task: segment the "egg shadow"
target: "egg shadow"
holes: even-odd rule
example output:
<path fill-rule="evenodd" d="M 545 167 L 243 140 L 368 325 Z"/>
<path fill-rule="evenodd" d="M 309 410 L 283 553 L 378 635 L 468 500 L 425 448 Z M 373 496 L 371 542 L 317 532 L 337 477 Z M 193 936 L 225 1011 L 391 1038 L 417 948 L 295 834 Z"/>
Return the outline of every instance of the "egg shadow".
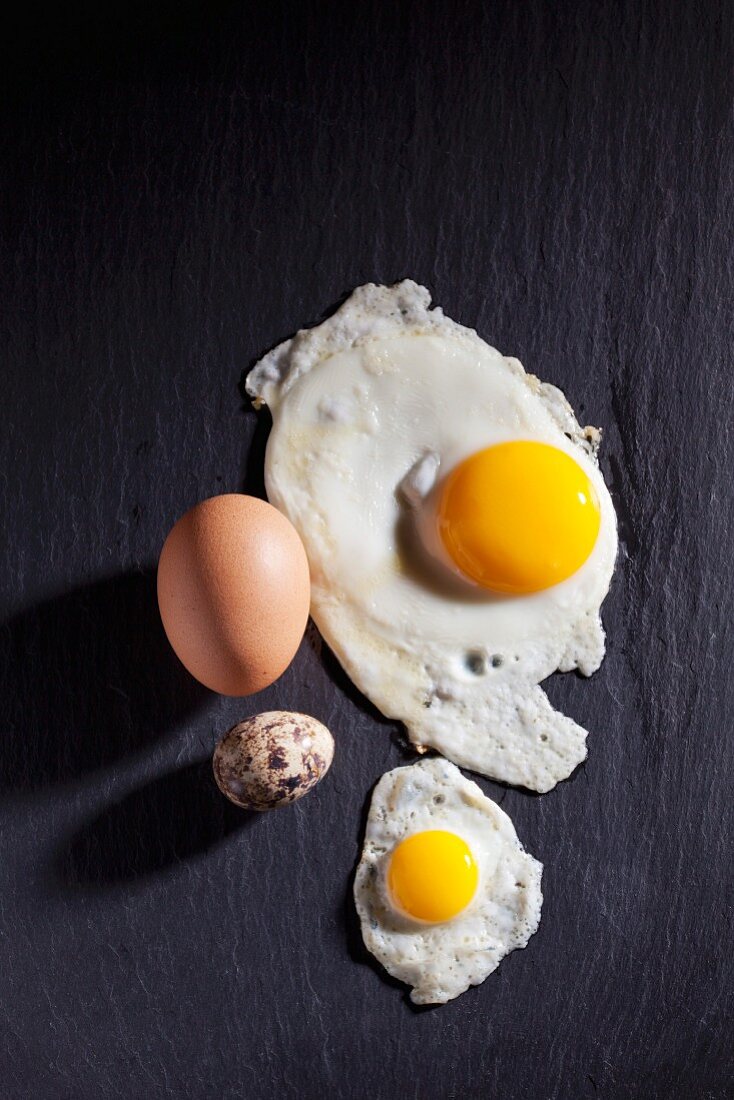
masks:
<path fill-rule="evenodd" d="M 202 707 L 211 694 L 189 676 L 174 654 L 165 635 L 157 607 L 155 570 L 150 569 L 101 580 L 41 603 L 10 618 L 0 626 L 0 787 L 31 790 L 50 783 L 70 781 L 134 752 L 175 727 Z"/>
<path fill-rule="evenodd" d="M 67 888 L 98 887 L 137 879 L 158 873 L 175 863 L 182 863 L 210 850 L 229 836 L 253 825 L 260 815 L 237 808 L 220 793 L 213 778 L 211 762 L 208 758 L 159 777 L 104 809 L 98 816 L 83 826 L 59 853 L 56 862 L 57 876 Z"/>
<path fill-rule="evenodd" d="M 405 574 L 425 590 L 442 598 L 469 605 L 506 603 L 511 597 L 501 593 L 494 592 L 466 580 L 448 569 L 429 553 L 416 525 L 414 512 L 405 504 L 397 517 L 393 531 L 397 551 Z"/>
<path fill-rule="evenodd" d="M 239 391 L 243 398 L 242 412 L 246 419 L 246 423 L 249 429 L 249 442 L 244 464 L 244 471 L 241 478 L 241 490 L 251 496 L 267 500 L 264 471 L 266 447 L 272 425 L 272 416 L 266 407 L 256 410 L 250 402 L 251 400 L 244 390 L 244 377 L 239 386 Z"/>
<path fill-rule="evenodd" d="M 361 712 L 383 727 L 390 727 L 396 736 L 402 727 L 397 721 L 387 717 L 361 692 L 348 675 L 331 649 L 319 635 L 321 664 L 332 684 Z"/>

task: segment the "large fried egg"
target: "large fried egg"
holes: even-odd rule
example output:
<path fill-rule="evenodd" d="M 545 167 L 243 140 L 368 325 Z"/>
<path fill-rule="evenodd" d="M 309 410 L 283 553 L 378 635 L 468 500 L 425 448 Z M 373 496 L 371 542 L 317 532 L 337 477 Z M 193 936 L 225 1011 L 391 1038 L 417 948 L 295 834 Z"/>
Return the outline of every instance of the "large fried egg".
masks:
<path fill-rule="evenodd" d="M 599 612 L 613 572 L 617 545 L 615 512 L 596 460 L 599 432 L 580 427 L 561 391 L 525 373 L 519 361 L 501 355 L 473 333 L 430 307 L 429 291 L 408 280 L 392 287 L 360 286 L 330 319 L 275 348 L 248 374 L 247 391 L 274 414 L 265 467 L 268 498 L 289 517 L 305 544 L 312 576 L 312 617 L 351 678 L 386 716 L 403 720 L 414 746 L 432 747 L 456 763 L 507 783 L 547 792 L 586 756 L 586 731 L 551 706 L 539 683 L 557 669 L 591 674 L 603 660 L 604 638 Z"/>
<path fill-rule="evenodd" d="M 542 898 L 540 882 L 543 865 L 524 851 L 509 817 L 448 761 L 433 758 L 385 773 L 373 791 L 362 856 L 355 876 L 354 893 L 365 945 L 391 975 L 412 987 L 411 999 L 418 1004 L 445 1003 L 485 979 L 511 950 L 524 947 L 539 925 Z"/>

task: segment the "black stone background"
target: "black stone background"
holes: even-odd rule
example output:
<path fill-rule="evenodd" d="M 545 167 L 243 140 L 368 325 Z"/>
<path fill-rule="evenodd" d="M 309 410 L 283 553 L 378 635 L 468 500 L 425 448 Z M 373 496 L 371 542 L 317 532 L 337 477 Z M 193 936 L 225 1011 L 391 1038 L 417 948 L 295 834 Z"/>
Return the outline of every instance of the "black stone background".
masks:
<path fill-rule="evenodd" d="M 726 2 L 432 3 L 81 3 L 26 5 L 2 16 L 1 496 L 3 517 L 0 787 L 0 1094 L 4 1100 L 190 1097 L 500 1098 L 732 1097 L 732 522 L 732 264 L 734 8 Z M 160 634 L 152 570 L 169 525 L 196 500 L 227 489 L 260 493 L 267 424 L 248 408 L 238 387 L 244 369 L 271 344 L 321 317 L 357 284 L 411 276 L 426 283 L 448 313 L 565 390 L 583 421 L 604 427 L 602 463 L 618 507 L 624 551 L 604 610 L 609 656 L 594 678 L 552 677 L 551 700 L 590 728 L 588 763 L 543 798 L 481 782 L 512 816 L 522 841 L 545 863 L 543 924 L 526 951 L 514 953 L 486 983 L 445 1007 L 417 1012 L 363 952 L 349 897 L 369 791 L 382 772 L 411 759 L 396 728 L 363 700 L 311 632 L 283 680 L 253 699 L 218 699 L 187 679 Z M 332 772 L 300 805 L 256 820 L 230 808 L 214 789 L 208 764 L 215 738 L 237 719 L 272 706 L 306 710 L 330 725 L 339 743 Z"/>

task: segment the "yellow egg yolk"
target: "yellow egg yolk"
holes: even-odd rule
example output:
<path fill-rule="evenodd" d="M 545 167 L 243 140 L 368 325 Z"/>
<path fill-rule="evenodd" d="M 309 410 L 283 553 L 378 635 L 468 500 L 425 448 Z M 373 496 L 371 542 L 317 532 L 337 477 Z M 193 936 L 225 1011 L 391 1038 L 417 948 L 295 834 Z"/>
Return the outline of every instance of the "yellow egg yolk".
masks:
<path fill-rule="evenodd" d="M 492 446 L 470 456 L 451 472 L 442 491 L 438 509 L 438 527 L 444 547 L 460 571 L 476 583 L 498 593 L 525 594 L 548 588 L 568 578 L 582 565 L 592 551 L 600 529 L 600 507 L 597 493 L 587 474 L 569 454 L 553 446 L 533 441 L 513 441 Z"/>
<path fill-rule="evenodd" d="M 470 849 L 462 838 L 451 832 L 440 830 L 428 830 L 408 836 L 393 851 L 388 870 L 388 888 L 395 903 L 406 914 L 424 922 L 437 923 L 450 920 L 466 907 L 475 893 L 478 881 L 478 868 Z"/>

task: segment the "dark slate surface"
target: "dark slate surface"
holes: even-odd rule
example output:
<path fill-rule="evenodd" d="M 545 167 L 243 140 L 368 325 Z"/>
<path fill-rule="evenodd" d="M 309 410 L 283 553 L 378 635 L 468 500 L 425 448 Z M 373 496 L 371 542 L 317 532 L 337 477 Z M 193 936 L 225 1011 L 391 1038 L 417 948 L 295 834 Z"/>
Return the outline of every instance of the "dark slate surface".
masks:
<path fill-rule="evenodd" d="M 732 263 L 734 18 L 730 4 L 605 3 L 297 4 L 252 6 L 71 3 L 53 14 L 30 3 L 2 29 L 3 210 L 0 498 L 4 515 L 0 831 L 0 1093 L 4 1100 L 188 1097 L 518 1098 L 720 1098 L 732 1095 L 732 522 Z M 513 954 L 490 980 L 445 1008 L 416 1012 L 363 954 L 348 896 L 370 787 L 383 771 L 409 759 L 397 730 L 360 698 L 312 636 L 278 685 L 249 701 L 218 699 L 193 685 L 167 649 L 157 620 L 151 569 L 170 523 L 198 498 L 227 489 L 259 492 L 266 425 L 242 404 L 241 371 L 270 344 L 318 317 L 358 283 L 410 275 L 426 283 L 448 312 L 565 389 L 583 420 L 604 426 L 603 465 L 616 497 L 625 549 L 604 613 L 610 653 L 593 679 L 553 678 L 551 698 L 592 730 L 588 763 L 555 792 L 539 798 L 482 782 L 512 816 L 523 841 L 545 863 L 543 924 L 527 950 Z M 240 717 L 275 705 L 309 711 L 333 727 L 339 748 L 329 780 L 299 806 L 255 821 L 230 809 L 213 789 L 208 762 L 215 737 Z"/>

